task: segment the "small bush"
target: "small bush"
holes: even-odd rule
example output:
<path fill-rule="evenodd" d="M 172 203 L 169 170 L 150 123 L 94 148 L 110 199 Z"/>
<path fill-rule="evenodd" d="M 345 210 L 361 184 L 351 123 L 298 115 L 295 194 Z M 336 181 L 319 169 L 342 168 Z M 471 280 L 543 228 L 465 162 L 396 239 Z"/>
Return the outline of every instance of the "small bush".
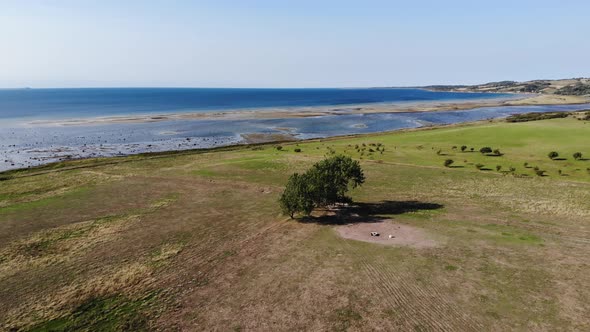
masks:
<path fill-rule="evenodd" d="M 559 153 L 555 151 L 551 151 L 548 155 L 549 158 L 553 160 L 554 159 L 559 157 Z"/>
<path fill-rule="evenodd" d="M 464 145 L 462 146 L 461 147 L 461 151 L 464 152 L 467 148 L 468 147 Z"/>
<path fill-rule="evenodd" d="M 544 175 L 545 171 L 544 170 L 536 169 L 535 172 L 536 175 L 539 176 L 544 176 L 545 174 Z"/>
<path fill-rule="evenodd" d="M 284 148 L 282 146 L 278 146 L 277 145 L 276 150 L 280 151 Z"/>
<path fill-rule="evenodd" d="M 523 164 L 525 168 L 528 168 L 529 164 L 530 163 L 526 162 Z"/>
<path fill-rule="evenodd" d="M 483 147 L 478 151 L 483 154 L 492 153 L 492 148 L 490 147 Z"/>
<path fill-rule="evenodd" d="M 515 168 L 511 166 L 509 169 L 510 172 L 513 173 L 516 171 L 516 168 Z"/>
<path fill-rule="evenodd" d="M 299 148 L 295 148 L 294 151 L 294 152 L 298 153 L 301 152 L 301 149 Z"/>
<path fill-rule="evenodd" d="M 454 160 L 450 159 L 446 159 L 444 162 L 444 166 L 446 167 L 450 167 L 454 162 Z"/>
<path fill-rule="evenodd" d="M 479 163 L 475 165 L 476 169 L 480 170 L 484 168 L 482 167 L 486 166 L 480 163 Z"/>
<path fill-rule="evenodd" d="M 576 160 L 578 160 L 582 159 L 582 154 L 581 152 L 577 152 L 573 154 L 573 158 Z"/>
<path fill-rule="evenodd" d="M 497 165 L 496 168 L 496 169 L 498 172 L 501 171 L 502 167 L 501 165 Z"/>
<path fill-rule="evenodd" d="M 498 155 L 496 156 L 501 156 L 502 154 L 500 150 L 499 149 L 495 149 L 493 152 L 493 154 Z"/>

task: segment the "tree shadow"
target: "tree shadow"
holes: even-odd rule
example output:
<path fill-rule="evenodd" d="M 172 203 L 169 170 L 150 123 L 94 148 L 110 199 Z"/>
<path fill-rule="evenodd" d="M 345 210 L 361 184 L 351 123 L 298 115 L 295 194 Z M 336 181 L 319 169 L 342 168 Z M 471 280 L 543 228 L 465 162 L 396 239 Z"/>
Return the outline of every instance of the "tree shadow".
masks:
<path fill-rule="evenodd" d="M 566 158 L 558 157 L 560 158 L 554 158 L 551 160 L 558 161 L 564 161 L 568 159 Z"/>
<path fill-rule="evenodd" d="M 465 166 L 458 165 L 456 166 L 451 165 L 451 166 L 448 167 L 451 168 L 464 168 Z"/>
<path fill-rule="evenodd" d="M 376 203 L 353 203 L 347 206 L 338 206 L 323 210 L 323 214 L 319 216 L 309 216 L 296 219 L 303 223 L 313 223 L 325 225 L 337 225 L 355 223 L 368 223 L 381 222 L 389 217 L 389 215 L 398 215 L 406 213 L 427 210 L 436 210 L 445 207 L 441 204 L 416 201 L 391 201 L 387 200 Z"/>

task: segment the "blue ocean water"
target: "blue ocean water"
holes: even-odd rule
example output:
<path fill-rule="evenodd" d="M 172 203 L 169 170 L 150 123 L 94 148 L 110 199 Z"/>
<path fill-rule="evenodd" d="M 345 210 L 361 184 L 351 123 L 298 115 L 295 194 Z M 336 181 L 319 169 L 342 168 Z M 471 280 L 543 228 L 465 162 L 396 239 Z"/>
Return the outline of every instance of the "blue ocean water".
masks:
<path fill-rule="evenodd" d="M 504 94 L 436 92 L 419 89 L 370 88 L 350 89 L 324 88 L 320 89 L 246 89 L 212 88 L 87 88 L 83 89 L 24 89 L 0 90 L 0 119 L 55 119 L 95 117 L 138 114 L 198 112 L 260 108 L 287 107 L 330 106 L 382 103 L 418 102 L 500 98 L 509 96 Z"/>

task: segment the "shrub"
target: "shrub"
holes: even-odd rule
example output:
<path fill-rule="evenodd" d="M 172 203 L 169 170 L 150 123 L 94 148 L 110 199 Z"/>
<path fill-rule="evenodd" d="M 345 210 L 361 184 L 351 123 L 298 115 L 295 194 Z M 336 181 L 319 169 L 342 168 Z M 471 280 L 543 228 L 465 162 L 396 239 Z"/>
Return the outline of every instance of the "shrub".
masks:
<path fill-rule="evenodd" d="M 298 153 L 301 152 L 301 149 L 299 148 L 295 148 L 294 151 L 294 152 Z"/>
<path fill-rule="evenodd" d="M 484 168 L 482 167 L 486 166 L 480 163 L 479 163 L 475 165 L 476 169 L 480 170 Z"/>
<path fill-rule="evenodd" d="M 462 146 L 461 147 L 461 151 L 464 152 L 467 148 L 468 147 L 464 145 Z"/>
<path fill-rule="evenodd" d="M 492 153 L 492 151 L 491 147 L 483 147 L 478 151 L 483 154 Z"/>
<path fill-rule="evenodd" d="M 516 171 L 516 168 L 515 168 L 511 166 L 509 169 L 510 172 L 513 173 Z"/>
<path fill-rule="evenodd" d="M 573 154 L 573 158 L 576 160 L 578 160 L 582 159 L 582 154 L 581 152 L 577 152 Z"/>
<path fill-rule="evenodd" d="M 470 147 L 470 151 L 473 152 L 474 150 L 473 146 L 471 149 Z"/>
<path fill-rule="evenodd" d="M 280 151 L 284 148 L 282 146 L 278 146 L 275 148 L 279 151 Z"/>
<path fill-rule="evenodd" d="M 562 174 L 562 170 L 560 169 L 559 168 L 558 173 L 561 177 Z"/>
<path fill-rule="evenodd" d="M 548 155 L 549 158 L 553 160 L 554 159 L 558 157 L 559 157 L 559 156 L 558 152 L 554 151 L 551 151 Z"/>
<path fill-rule="evenodd" d="M 526 162 L 523 164 L 525 168 L 528 168 L 529 164 L 530 163 Z"/>
<path fill-rule="evenodd" d="M 535 172 L 536 175 L 539 176 L 544 176 L 545 171 L 544 170 L 536 169 Z"/>
<path fill-rule="evenodd" d="M 446 159 L 444 162 L 444 166 L 446 167 L 450 167 L 454 162 L 454 160 L 450 159 Z"/>
<path fill-rule="evenodd" d="M 496 168 L 497 171 L 501 171 L 502 167 L 501 165 L 497 165 Z"/>
<path fill-rule="evenodd" d="M 500 156 L 502 155 L 501 151 L 499 149 L 495 149 L 493 152 L 495 155 Z"/>

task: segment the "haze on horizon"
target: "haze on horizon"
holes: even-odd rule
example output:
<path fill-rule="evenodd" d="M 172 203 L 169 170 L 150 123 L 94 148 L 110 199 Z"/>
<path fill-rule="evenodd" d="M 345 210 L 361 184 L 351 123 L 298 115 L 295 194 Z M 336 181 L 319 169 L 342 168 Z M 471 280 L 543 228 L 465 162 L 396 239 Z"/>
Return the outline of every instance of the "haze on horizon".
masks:
<path fill-rule="evenodd" d="M 409 86 L 435 84 L 471 84 L 502 80 L 546 79 L 590 76 L 590 46 L 586 36 L 590 28 L 590 1 L 497 1 L 484 3 L 477 1 L 393 1 L 379 0 L 357 1 L 277 1 L 267 0 L 235 1 L 222 0 L 212 1 L 64 1 L 2 0 L 0 4 L 0 88 L 85 87 L 331 87 Z"/>

